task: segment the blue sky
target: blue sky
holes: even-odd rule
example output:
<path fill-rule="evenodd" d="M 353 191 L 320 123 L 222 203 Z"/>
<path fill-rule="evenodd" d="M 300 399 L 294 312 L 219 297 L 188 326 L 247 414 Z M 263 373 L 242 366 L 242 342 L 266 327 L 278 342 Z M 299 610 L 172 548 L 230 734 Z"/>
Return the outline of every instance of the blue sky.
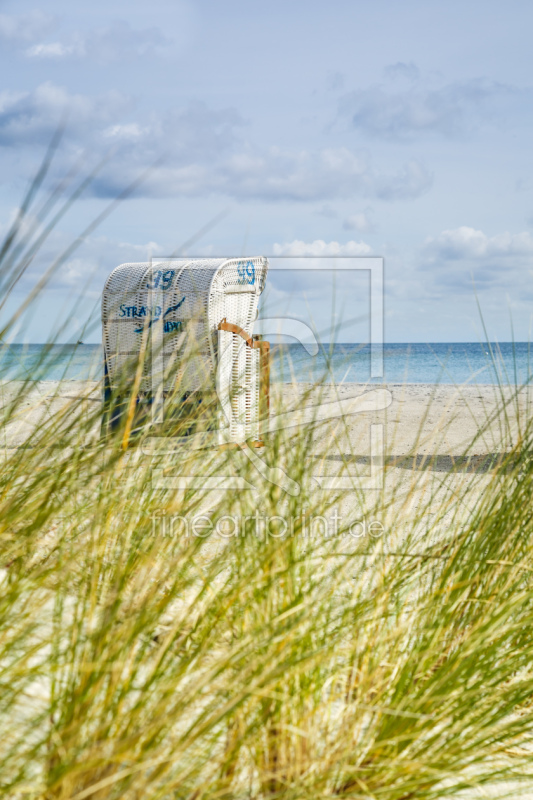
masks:
<path fill-rule="evenodd" d="M 77 163 L 86 173 L 107 153 L 108 163 L 47 244 L 26 280 L 27 288 L 46 264 L 109 200 L 149 166 L 153 167 L 137 191 L 91 236 L 62 269 L 30 330 L 34 339 L 42 338 L 51 319 L 89 279 L 94 300 L 106 275 L 117 263 L 172 252 L 223 210 L 227 215 L 194 244 L 195 253 L 339 253 L 384 256 L 386 261 L 385 334 L 387 341 L 472 341 L 482 336 L 472 280 L 492 338 L 511 339 L 511 318 L 516 339 L 529 339 L 533 291 L 533 164 L 530 133 L 533 121 L 533 89 L 530 76 L 533 6 L 524 2 L 376 0 L 253 4 L 232 0 L 94 2 L 76 4 L 51 0 L 44 6 L 22 0 L 0 2 L 0 225 L 6 226 L 59 121 L 67 114 L 67 128 L 51 181 Z"/>

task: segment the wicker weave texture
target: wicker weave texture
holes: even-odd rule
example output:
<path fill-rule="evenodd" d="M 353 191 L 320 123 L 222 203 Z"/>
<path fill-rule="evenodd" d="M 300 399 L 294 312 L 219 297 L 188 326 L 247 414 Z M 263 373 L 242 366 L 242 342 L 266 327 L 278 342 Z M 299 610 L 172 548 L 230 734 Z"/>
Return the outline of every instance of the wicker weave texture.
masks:
<path fill-rule="evenodd" d="M 230 428 L 232 440 L 239 441 L 258 436 L 259 379 L 259 351 L 249 348 L 241 337 L 217 328 L 223 319 L 240 326 L 251 338 L 259 299 L 265 283 L 269 262 L 264 256 L 244 259 L 204 259 L 122 264 L 113 271 L 106 282 L 102 298 L 103 344 L 109 383 L 112 389 L 116 389 L 137 363 L 141 348 L 147 348 L 148 354 L 157 352 L 158 368 L 152 358 L 146 356 L 139 392 L 148 395 L 154 391 L 154 374 L 165 374 L 164 391 L 172 391 L 177 384 L 183 394 L 200 390 L 216 383 L 220 402 L 220 425 Z"/>

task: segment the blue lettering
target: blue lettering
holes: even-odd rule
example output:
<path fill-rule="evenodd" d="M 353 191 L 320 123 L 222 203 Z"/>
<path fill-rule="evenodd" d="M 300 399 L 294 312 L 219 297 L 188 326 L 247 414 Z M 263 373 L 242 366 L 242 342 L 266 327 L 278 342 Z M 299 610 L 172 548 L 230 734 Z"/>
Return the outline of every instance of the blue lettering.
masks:
<path fill-rule="evenodd" d="M 182 321 L 178 321 L 166 320 L 164 323 L 164 333 L 172 332 L 176 332 L 181 330 L 182 326 Z"/>
<path fill-rule="evenodd" d="M 126 307 L 127 315 L 133 317 L 140 317 L 151 316 L 152 318 L 145 327 L 141 324 L 138 328 L 135 328 L 135 332 L 140 333 L 147 327 L 150 328 L 154 322 L 158 321 L 161 317 L 162 311 L 162 307 L 158 305 L 154 307 L 144 306 L 138 308 L 134 306 L 130 307 Z M 181 320 L 175 321 L 165 319 L 163 328 L 164 332 L 181 331 L 183 324 Z M 176 311 L 182 306 L 185 301 L 185 295 L 178 303 L 166 309 L 163 315 L 164 318 L 169 314 Z"/>

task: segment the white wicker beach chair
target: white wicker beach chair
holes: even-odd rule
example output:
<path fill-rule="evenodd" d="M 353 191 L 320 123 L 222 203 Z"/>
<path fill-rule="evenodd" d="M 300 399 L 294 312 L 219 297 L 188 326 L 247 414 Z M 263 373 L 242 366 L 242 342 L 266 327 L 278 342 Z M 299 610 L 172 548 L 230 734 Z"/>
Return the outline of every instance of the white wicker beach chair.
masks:
<path fill-rule="evenodd" d="M 269 344 L 253 334 L 259 296 L 264 288 L 269 261 L 263 257 L 239 259 L 204 259 L 146 263 L 127 263 L 116 268 L 107 279 L 102 296 L 102 318 L 105 367 L 105 403 L 129 381 L 133 381 L 142 348 L 151 348 L 152 358 L 145 358 L 138 390 L 137 402 L 153 403 L 158 389 L 164 397 L 177 389 L 184 400 L 190 396 L 201 397 L 204 392 L 216 390 L 219 402 L 218 425 L 220 442 L 261 441 L 260 420 L 268 411 Z M 119 414 L 115 413 L 111 420 L 113 425 L 119 422 Z"/>

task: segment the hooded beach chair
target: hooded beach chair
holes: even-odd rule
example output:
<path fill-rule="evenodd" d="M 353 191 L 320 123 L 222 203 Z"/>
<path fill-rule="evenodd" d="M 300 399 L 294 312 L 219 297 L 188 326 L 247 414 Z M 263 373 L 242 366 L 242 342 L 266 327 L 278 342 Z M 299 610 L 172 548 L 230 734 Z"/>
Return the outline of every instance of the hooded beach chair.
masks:
<path fill-rule="evenodd" d="M 213 259 L 177 260 L 149 263 L 129 263 L 116 267 L 107 279 L 102 296 L 102 313 L 104 364 L 104 425 L 113 428 L 119 424 L 131 402 L 122 399 L 136 386 L 135 404 L 144 408 L 146 419 L 154 403 L 173 397 L 183 409 L 202 402 L 208 397 L 216 399 L 215 439 L 220 444 L 250 442 L 261 445 L 261 421 L 268 413 L 269 379 L 269 344 L 253 333 L 259 297 L 264 288 L 269 262 L 263 257 L 237 259 Z"/>

